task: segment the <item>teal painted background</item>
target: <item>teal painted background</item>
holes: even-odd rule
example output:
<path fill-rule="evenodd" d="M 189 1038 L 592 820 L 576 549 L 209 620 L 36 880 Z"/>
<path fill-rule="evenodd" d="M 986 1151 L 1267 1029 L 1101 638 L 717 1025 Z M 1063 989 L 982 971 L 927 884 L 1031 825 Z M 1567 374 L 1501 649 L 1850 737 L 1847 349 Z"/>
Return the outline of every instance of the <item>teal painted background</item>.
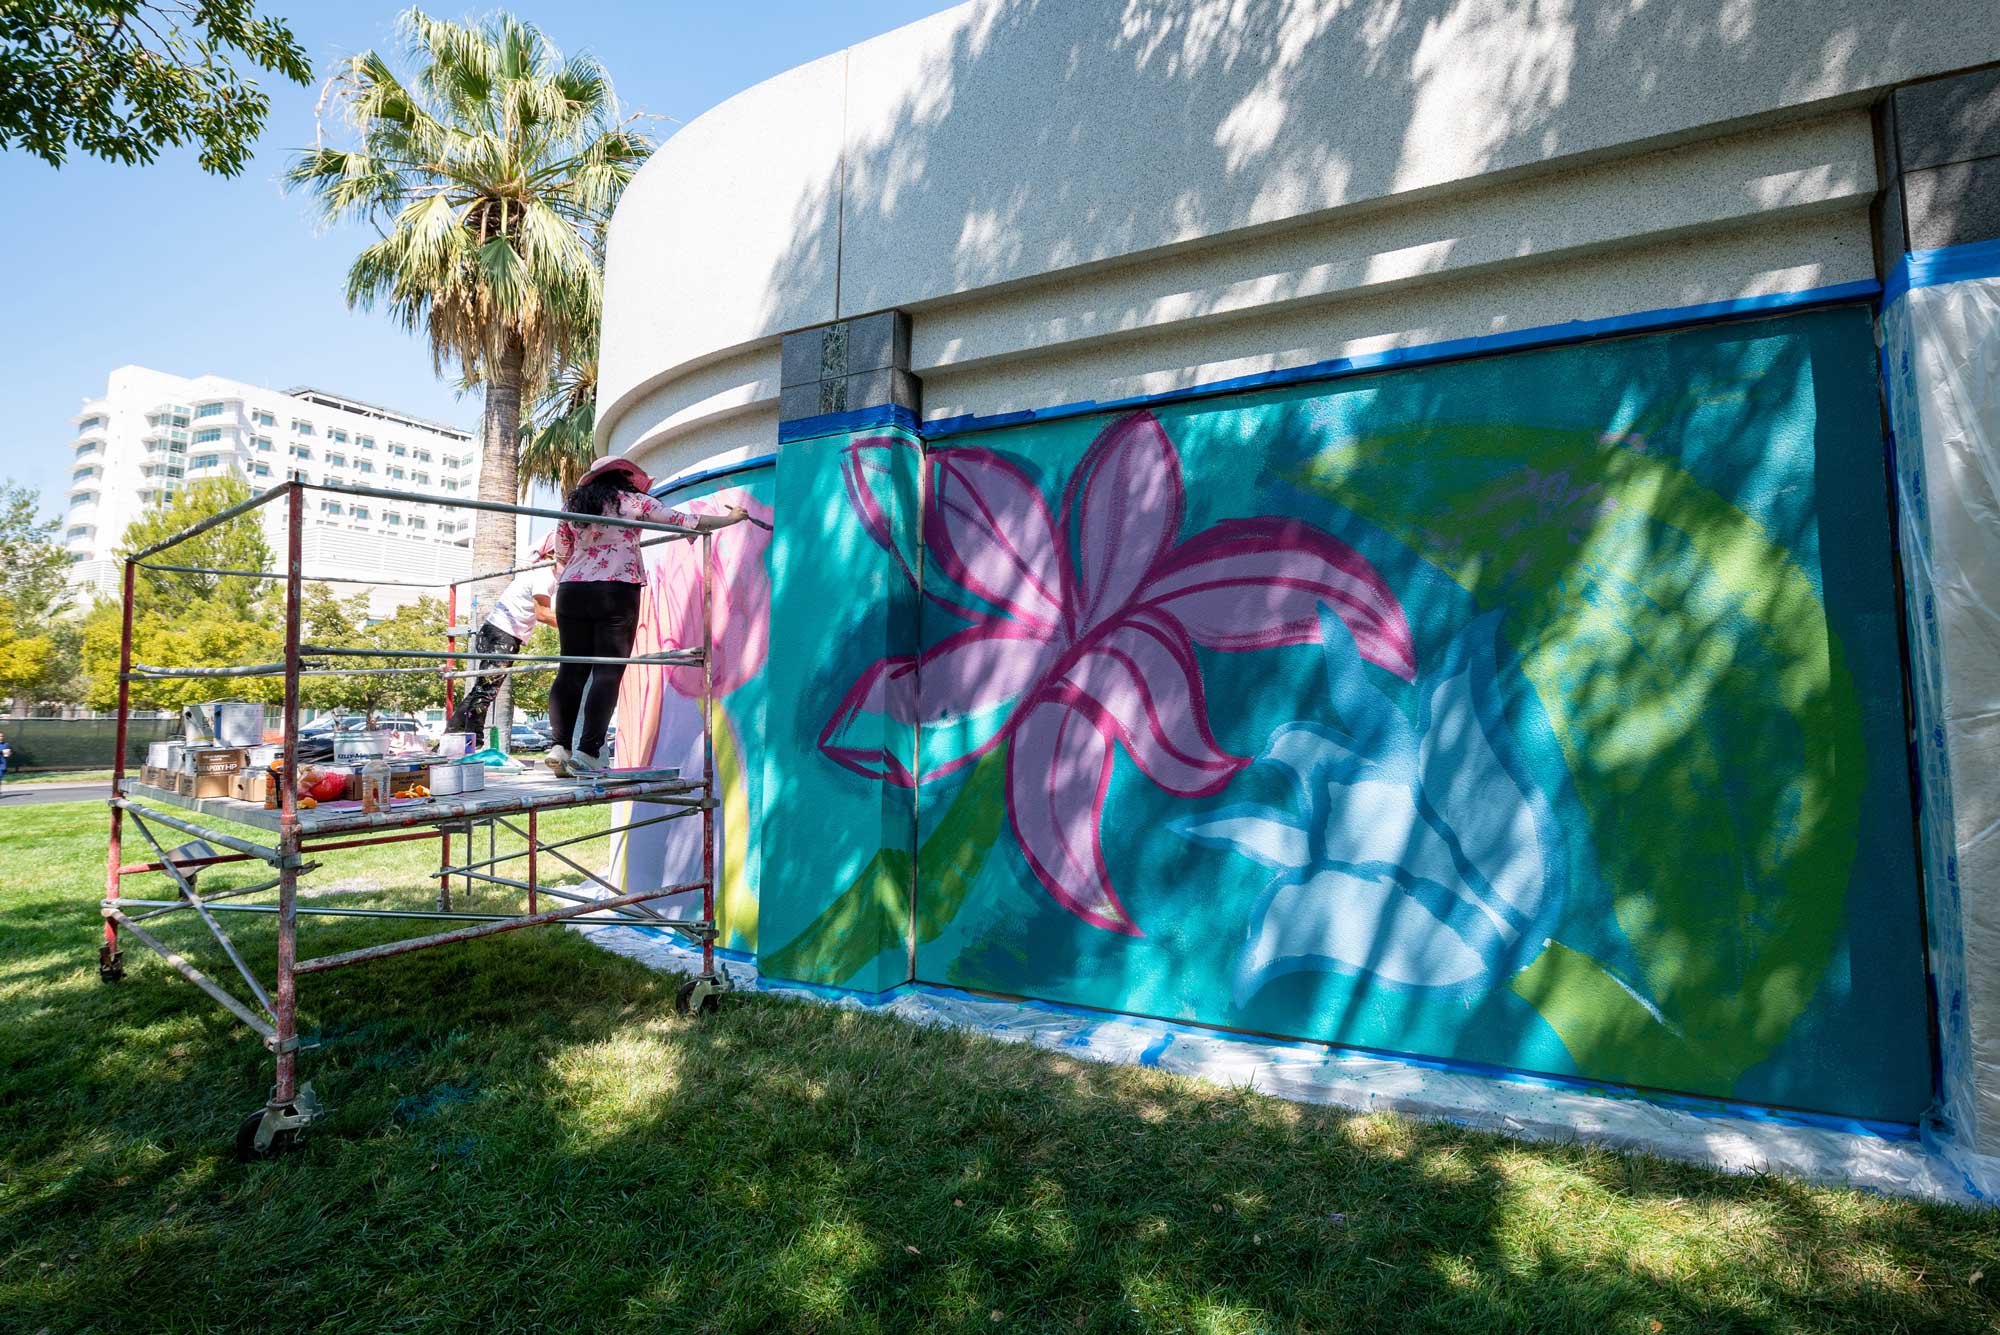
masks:
<path fill-rule="evenodd" d="M 1913 1121 L 1929 1101 L 1928 1047 L 1874 352 L 1866 310 L 1852 308 L 1594 343 L 999 431 L 932 444 L 881 434 L 787 445 L 778 466 L 760 961 L 778 975 L 869 989 L 920 980 L 1374 1048 L 1860 1116 Z"/>

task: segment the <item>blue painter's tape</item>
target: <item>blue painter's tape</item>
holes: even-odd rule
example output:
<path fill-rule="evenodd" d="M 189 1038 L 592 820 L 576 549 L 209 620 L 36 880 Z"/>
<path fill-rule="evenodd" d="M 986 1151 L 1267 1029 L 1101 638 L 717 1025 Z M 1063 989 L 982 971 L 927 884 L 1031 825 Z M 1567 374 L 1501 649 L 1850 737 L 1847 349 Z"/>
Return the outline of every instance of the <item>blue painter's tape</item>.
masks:
<path fill-rule="evenodd" d="M 779 440 L 780 444 L 811 438 L 879 427 L 900 427 L 914 433 L 919 430 L 919 423 L 914 413 L 901 405 L 883 404 L 860 409 L 783 421 L 779 424 Z"/>
<path fill-rule="evenodd" d="M 1892 271 L 1884 285 L 1880 304 L 1886 309 L 1910 290 L 1953 282 L 2000 275 L 2000 238 L 1956 246 L 1922 250 L 1905 254 Z"/>
<path fill-rule="evenodd" d="M 776 454 L 766 454 L 726 465 L 719 466 L 675 477 L 654 487 L 651 494 L 662 499 L 673 493 L 701 483 L 721 479 L 772 465 L 776 459 Z"/>
<path fill-rule="evenodd" d="M 1233 378 L 1154 394 L 1101 402 L 1086 400 L 1056 406 L 988 415 L 971 414 L 931 420 L 922 425 L 922 435 L 932 439 L 1104 412 L 1113 412 L 1257 389 L 1336 379 L 1392 367 L 1428 364 L 1502 352 L 1559 345 L 1613 335 L 1756 317 L 1774 312 L 1870 299 L 1883 289 L 1872 279 L 1788 293 L 1781 293 L 1511 331 L 1325 361 L 1301 367 Z"/>

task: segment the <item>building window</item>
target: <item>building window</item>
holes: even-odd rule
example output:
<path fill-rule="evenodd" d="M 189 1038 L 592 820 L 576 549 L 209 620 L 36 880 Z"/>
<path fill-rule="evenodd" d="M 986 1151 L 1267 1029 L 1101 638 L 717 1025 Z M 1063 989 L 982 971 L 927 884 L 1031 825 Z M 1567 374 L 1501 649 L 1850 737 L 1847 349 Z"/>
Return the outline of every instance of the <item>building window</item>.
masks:
<path fill-rule="evenodd" d="M 432 457 L 430 451 L 423 449 L 415 450 L 414 459 L 419 462 L 430 462 Z"/>
<path fill-rule="evenodd" d="M 199 404 L 194 411 L 195 418 L 203 418 L 219 416 L 224 413 L 226 404 L 219 402 Z"/>
<path fill-rule="evenodd" d="M 77 526 L 69 529 L 66 536 L 68 540 L 72 541 L 89 536 L 91 532 L 90 526 Z"/>
<path fill-rule="evenodd" d="M 194 469 L 199 470 L 213 467 L 219 463 L 219 455 L 205 454 L 193 457 L 190 466 Z"/>
<path fill-rule="evenodd" d="M 389 446 L 389 453 L 394 456 L 401 457 L 406 457 L 408 453 L 407 447 L 401 444 L 393 443 Z"/>
<path fill-rule="evenodd" d="M 268 478 L 271 474 L 269 465 L 260 461 L 252 464 L 251 471 L 254 476 Z"/>
<path fill-rule="evenodd" d="M 352 507 L 350 512 L 352 517 L 361 520 L 366 520 L 370 518 L 370 512 L 367 506 L 357 504 Z"/>
<path fill-rule="evenodd" d="M 88 442 L 76 449 L 75 457 L 80 459 L 101 451 L 103 447 L 100 442 Z"/>
<path fill-rule="evenodd" d="M 309 447 L 292 443 L 288 448 L 288 452 L 291 457 L 310 461 L 313 455 Z"/>
<path fill-rule="evenodd" d="M 273 443 L 268 437 L 255 437 L 252 442 L 255 448 L 259 451 L 268 452 L 274 449 Z"/>
<path fill-rule="evenodd" d="M 348 431 L 338 428 L 331 428 L 328 434 L 331 441 L 338 443 L 346 443 L 348 440 Z"/>
<path fill-rule="evenodd" d="M 102 428 L 106 423 L 106 418 L 94 415 L 85 418 L 77 425 L 79 434 Z"/>
<path fill-rule="evenodd" d="M 415 472 L 412 476 L 413 483 L 417 485 L 428 485 L 430 481 L 430 475 L 426 472 Z"/>
<path fill-rule="evenodd" d="M 427 521 L 423 516 L 412 517 L 410 527 L 414 530 L 425 530 L 427 527 Z"/>
<path fill-rule="evenodd" d="M 399 466 L 391 466 L 388 470 L 388 476 L 393 479 L 400 480 L 404 479 L 406 475 L 405 470 Z"/>
<path fill-rule="evenodd" d="M 275 427 L 275 416 L 270 411 L 258 410 L 252 416 L 257 425 L 264 427 Z"/>
<path fill-rule="evenodd" d="M 220 442 L 222 433 L 219 428 L 208 428 L 194 432 L 192 438 L 193 443 L 200 444 Z"/>
<path fill-rule="evenodd" d="M 315 430 L 312 422 L 302 419 L 293 419 L 291 426 L 294 433 L 304 436 L 313 436 Z"/>
<path fill-rule="evenodd" d="M 304 470 L 296 469 L 291 469 L 287 471 L 289 480 L 296 482 L 307 482 L 310 480 L 307 474 Z"/>
<path fill-rule="evenodd" d="M 343 511 L 343 506 L 341 502 L 330 500 L 322 500 L 320 507 L 322 512 L 331 515 L 341 515 Z"/>
<path fill-rule="evenodd" d="M 326 457 L 326 463 L 331 467 L 344 467 L 346 463 L 345 455 L 340 453 L 329 452 Z"/>
<path fill-rule="evenodd" d="M 401 526 L 403 522 L 403 516 L 398 512 L 386 512 L 385 515 L 386 522 L 391 526 Z"/>
<path fill-rule="evenodd" d="M 357 462 L 357 468 L 360 473 L 365 474 L 372 474 L 374 471 L 374 464 L 371 460 L 362 459 Z"/>
<path fill-rule="evenodd" d="M 447 477 L 442 480 L 443 491 L 451 492 L 455 492 L 459 490 L 460 483 L 455 479 Z"/>
<path fill-rule="evenodd" d="M 374 439 L 369 436 L 356 436 L 355 443 L 360 449 L 372 450 L 376 447 Z"/>

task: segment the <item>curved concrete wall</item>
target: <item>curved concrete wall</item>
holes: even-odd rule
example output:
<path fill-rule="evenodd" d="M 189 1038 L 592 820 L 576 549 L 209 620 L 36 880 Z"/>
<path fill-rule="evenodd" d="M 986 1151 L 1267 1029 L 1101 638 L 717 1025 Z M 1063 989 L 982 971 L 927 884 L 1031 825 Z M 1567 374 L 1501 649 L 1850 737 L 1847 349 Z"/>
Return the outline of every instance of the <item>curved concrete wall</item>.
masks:
<path fill-rule="evenodd" d="M 1202 3 L 978 0 L 771 79 L 713 110 L 668 140 L 631 186 L 611 228 L 598 437 L 600 448 L 641 455 L 660 474 L 774 448 L 781 332 L 893 306 L 913 312 L 913 356 L 931 417 L 1141 392 L 1443 338 L 1845 282 L 1874 274 L 1866 209 L 1878 186 L 1867 105 L 1877 89 L 1993 59 L 1989 4 L 1974 0 L 1891 7 L 1868 0 L 1685 0 L 1628 7 L 1493 0 L 1206 0 Z"/>

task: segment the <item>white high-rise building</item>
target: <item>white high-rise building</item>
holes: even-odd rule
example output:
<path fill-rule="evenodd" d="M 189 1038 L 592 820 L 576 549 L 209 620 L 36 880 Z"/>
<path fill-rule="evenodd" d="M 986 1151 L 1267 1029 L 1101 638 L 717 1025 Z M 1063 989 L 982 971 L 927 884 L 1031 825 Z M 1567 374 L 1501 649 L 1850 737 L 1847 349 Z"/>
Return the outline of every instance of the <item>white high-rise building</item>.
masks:
<path fill-rule="evenodd" d="M 132 365 L 111 371 L 104 395 L 86 400 L 77 416 L 63 541 L 72 558 L 74 582 L 90 594 L 117 596 L 119 573 L 117 552 L 130 521 L 197 479 L 235 475 L 259 491 L 287 478 L 472 498 L 477 492 L 478 450 L 470 433 L 308 387 L 277 391 L 209 375 L 187 378 Z M 308 578 L 445 582 L 469 574 L 473 513 L 424 504 L 308 492 L 302 541 L 303 567 Z M 365 589 L 378 616 L 424 590 L 337 584 L 342 595 Z M 262 508 L 267 538 L 276 554 L 284 551 L 284 507 L 274 504 Z"/>

